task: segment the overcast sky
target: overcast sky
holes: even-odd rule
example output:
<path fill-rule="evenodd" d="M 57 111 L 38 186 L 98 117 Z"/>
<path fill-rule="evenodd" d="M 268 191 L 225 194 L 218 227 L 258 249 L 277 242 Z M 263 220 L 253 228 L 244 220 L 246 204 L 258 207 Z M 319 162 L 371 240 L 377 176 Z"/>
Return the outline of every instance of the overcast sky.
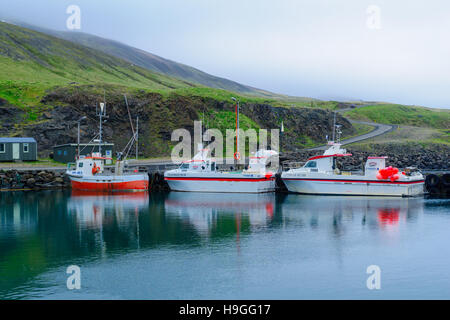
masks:
<path fill-rule="evenodd" d="M 450 107 L 450 2 L 444 0 L 374 1 L 358 0 L 124 0 L 39 0 L 0 0 L 0 16 L 18 19 L 28 23 L 59 30 L 66 30 L 67 10 L 68 5 L 78 5 L 81 10 L 81 31 L 120 41 L 175 61 L 190 65 L 209 73 L 273 92 L 324 99 L 356 99 L 386 101 L 435 107 Z"/>

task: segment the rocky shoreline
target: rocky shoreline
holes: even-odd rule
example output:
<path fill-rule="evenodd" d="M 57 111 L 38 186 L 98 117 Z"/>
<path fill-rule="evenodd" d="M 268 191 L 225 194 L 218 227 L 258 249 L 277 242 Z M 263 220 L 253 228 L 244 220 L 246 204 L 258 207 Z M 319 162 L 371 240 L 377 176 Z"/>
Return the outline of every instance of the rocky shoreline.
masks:
<path fill-rule="evenodd" d="M 31 190 L 54 189 L 58 189 L 70 187 L 70 181 L 64 174 L 64 172 L 59 172 L 47 170 L 28 170 L 24 171 L 12 170 L 0 170 L 0 190 Z"/>

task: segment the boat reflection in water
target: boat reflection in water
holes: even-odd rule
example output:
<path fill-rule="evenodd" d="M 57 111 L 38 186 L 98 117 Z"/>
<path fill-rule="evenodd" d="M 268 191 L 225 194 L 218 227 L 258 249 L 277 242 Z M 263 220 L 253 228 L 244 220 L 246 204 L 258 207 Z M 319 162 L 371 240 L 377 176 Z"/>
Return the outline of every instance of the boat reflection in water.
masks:
<path fill-rule="evenodd" d="M 426 282 L 430 273 L 430 261 L 434 262 L 433 272 L 439 272 L 443 257 L 448 256 L 448 218 L 448 201 L 417 198 L 393 198 L 320 196 L 288 194 L 157 193 L 94 193 L 62 191 L 40 192 L 0 193 L 0 284 L 0 298 L 52 297 L 55 292 L 66 299 L 74 296 L 66 288 L 66 267 L 74 263 L 82 266 L 94 294 L 125 298 L 229 298 L 237 296 L 241 298 L 256 298 L 341 297 L 341 289 L 331 293 L 329 283 L 337 280 L 335 289 L 342 285 L 348 296 L 354 297 L 354 286 L 347 283 L 359 283 L 361 270 L 374 261 L 391 270 L 400 270 L 418 254 L 417 265 L 407 273 Z M 336 277 L 336 271 L 345 273 L 344 278 Z M 363 283 L 362 296 L 368 291 Z M 439 251 L 431 251 L 430 247 L 438 247 Z M 110 278 L 115 280 L 114 286 L 110 286 Z M 76 298 L 87 297 L 81 292 Z M 278 270 L 268 275 L 266 270 Z M 338 282 L 345 278 L 351 282 Z M 402 297 L 409 297 L 402 290 Z M 209 270 L 206 274 L 198 270 Z"/>
<path fill-rule="evenodd" d="M 129 217 L 129 213 L 134 212 L 137 216 L 140 209 L 149 207 L 149 195 L 147 191 L 139 192 L 119 192 L 109 193 L 73 190 L 70 198 L 67 204 L 68 214 L 74 213 L 78 219 L 77 224 L 83 227 L 92 228 L 100 227 L 104 224 L 112 223 L 117 221 L 121 225 L 126 225 Z M 114 214 L 114 220 L 112 216 Z"/>
<path fill-rule="evenodd" d="M 411 222 L 417 219 L 423 212 L 423 198 L 394 198 L 378 197 L 326 196 L 300 195 L 290 194 L 285 196 L 282 202 L 282 210 L 283 220 L 287 223 L 296 221 L 309 222 L 310 225 L 317 227 L 320 221 L 324 221 L 328 220 L 332 223 L 333 227 L 339 229 L 339 227 L 347 223 L 357 221 L 364 225 L 383 228 L 389 226 L 396 226 L 402 221 L 407 221 Z"/>
<path fill-rule="evenodd" d="M 238 235 L 241 228 L 247 229 L 247 226 L 251 227 L 266 226 L 272 219 L 274 215 L 276 194 L 270 193 L 257 194 L 207 193 L 170 192 L 165 201 L 165 212 L 171 218 L 177 218 L 192 225 L 202 236 L 208 236 L 216 230 L 220 229 L 224 226 L 230 225 L 230 221 L 235 220 L 235 231 Z"/>
<path fill-rule="evenodd" d="M 319 227 L 319 222 L 324 227 L 328 225 L 338 229 L 342 225 L 356 221 L 363 225 L 383 228 L 397 225 L 402 221 L 414 221 L 423 211 L 423 199 L 417 198 L 399 198 L 357 197 L 300 195 L 292 194 L 285 195 L 263 194 L 213 194 L 171 192 L 165 200 L 165 211 L 168 217 L 181 219 L 193 226 L 198 233 L 204 236 L 209 236 L 214 229 L 221 228 L 220 224 L 226 224 L 226 217 L 235 219 L 237 223 L 257 227 L 286 227 L 290 225 L 303 227 L 309 225 L 314 228 Z M 257 230 L 251 228 L 247 231 Z"/>

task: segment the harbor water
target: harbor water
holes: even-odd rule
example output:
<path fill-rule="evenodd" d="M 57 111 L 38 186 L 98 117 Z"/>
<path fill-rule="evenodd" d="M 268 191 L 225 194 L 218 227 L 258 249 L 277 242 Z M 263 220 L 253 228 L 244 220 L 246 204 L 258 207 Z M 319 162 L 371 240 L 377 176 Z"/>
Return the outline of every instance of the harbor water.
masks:
<path fill-rule="evenodd" d="M 450 199 L 309 196 L 292 194 L 264 194 L 132 193 L 102 195 L 68 191 L 0 192 L 0 299 L 450 299 Z M 68 289 L 68 266 L 79 266 L 80 289 Z M 379 268 L 379 288 L 368 289 L 367 280 L 372 274 L 367 272 L 369 265 Z"/>

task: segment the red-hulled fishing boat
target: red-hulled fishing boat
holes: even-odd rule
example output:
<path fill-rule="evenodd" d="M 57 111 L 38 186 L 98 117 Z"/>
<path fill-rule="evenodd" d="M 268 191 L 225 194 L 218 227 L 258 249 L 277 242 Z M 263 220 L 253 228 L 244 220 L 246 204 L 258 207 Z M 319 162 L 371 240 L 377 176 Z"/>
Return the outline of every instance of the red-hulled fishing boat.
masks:
<path fill-rule="evenodd" d="M 102 119 L 106 114 L 106 109 L 103 103 L 100 106 L 99 118 L 100 117 L 99 152 L 88 156 L 77 156 L 76 163 L 69 163 L 66 173 L 71 181 L 72 189 L 77 190 L 106 191 L 141 191 L 149 189 L 149 179 L 147 173 L 140 173 L 136 171 L 124 173 L 124 163 L 126 156 L 122 160 L 122 154 L 128 154 L 127 149 L 131 147 L 134 141 L 138 137 L 136 132 L 125 148 L 124 152 L 120 153 L 116 162 L 114 172 L 105 170 L 105 161 L 113 159 L 102 156 L 101 152 L 102 136 Z"/>

